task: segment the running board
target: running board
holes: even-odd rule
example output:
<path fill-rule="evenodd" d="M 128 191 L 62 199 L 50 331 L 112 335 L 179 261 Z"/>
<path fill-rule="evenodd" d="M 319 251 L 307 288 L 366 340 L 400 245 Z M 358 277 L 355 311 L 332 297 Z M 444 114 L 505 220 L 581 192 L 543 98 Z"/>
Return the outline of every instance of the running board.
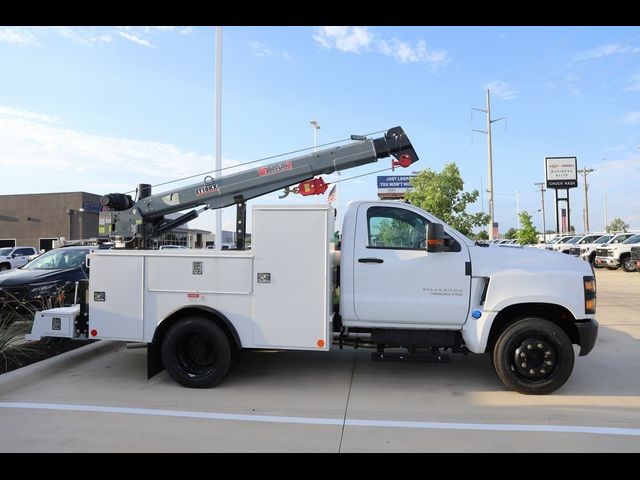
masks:
<path fill-rule="evenodd" d="M 425 352 L 411 353 L 389 352 L 373 352 L 371 355 L 371 361 L 392 361 L 415 362 L 442 363 L 450 363 L 451 359 L 449 355 L 438 353 Z"/>

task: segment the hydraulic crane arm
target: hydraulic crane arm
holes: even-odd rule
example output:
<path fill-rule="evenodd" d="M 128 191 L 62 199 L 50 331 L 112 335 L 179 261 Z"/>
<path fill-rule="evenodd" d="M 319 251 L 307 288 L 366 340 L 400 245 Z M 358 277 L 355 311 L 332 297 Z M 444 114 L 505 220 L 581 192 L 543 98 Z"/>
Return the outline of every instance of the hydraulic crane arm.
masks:
<path fill-rule="evenodd" d="M 243 204 L 248 200 L 311 179 L 317 175 L 327 174 L 367 164 L 392 155 L 398 160 L 395 164 L 406 167 L 419 159 L 411 143 L 400 126 L 388 130 L 383 137 L 372 139 L 351 137 L 358 140 L 346 145 L 325 149 L 290 159 L 216 178 L 208 176 L 202 182 L 159 194 L 151 195 L 150 185 L 141 185 L 136 203 L 129 195 L 114 193 L 103 196 L 101 200 L 103 207 L 100 218 L 100 232 L 125 241 L 135 248 L 150 248 L 155 238 L 197 217 L 200 211 L 193 210 L 176 219 L 166 221 L 164 215 L 202 205 L 202 210 L 223 208 L 235 204 Z"/>

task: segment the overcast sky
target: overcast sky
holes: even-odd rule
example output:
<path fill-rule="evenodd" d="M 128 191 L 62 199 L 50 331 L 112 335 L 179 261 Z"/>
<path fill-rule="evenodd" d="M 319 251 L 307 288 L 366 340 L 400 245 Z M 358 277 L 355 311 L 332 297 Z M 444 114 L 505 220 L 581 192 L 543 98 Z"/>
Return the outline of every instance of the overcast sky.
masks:
<path fill-rule="evenodd" d="M 313 145 L 311 119 L 320 122 L 319 144 L 401 125 L 406 130 L 421 159 L 410 170 L 428 167 L 438 171 L 447 163 L 456 161 L 468 190 L 487 188 L 486 137 L 471 130 L 485 130 L 485 116 L 471 108 L 485 108 L 485 89 L 491 89 L 493 118 L 507 117 L 493 126 L 495 213 L 502 232 L 516 225 L 516 194 L 519 190 L 520 209 L 532 213 L 536 226 L 541 229 L 540 194 L 533 183 L 544 180 L 544 156 L 577 156 L 578 166 L 597 169 L 589 175 L 590 229 L 603 230 L 605 218 L 604 190 L 607 185 L 607 218 L 621 217 L 635 229 L 640 229 L 640 27 L 223 27 L 223 157 L 228 166 Z M 81 191 L 99 194 L 133 190 L 138 183 L 154 184 L 213 169 L 215 32 L 213 27 L 0 27 L 0 194 Z M 340 204 L 343 210 L 349 200 L 376 197 L 376 174 L 342 183 Z M 571 190 L 572 224 L 582 231 L 583 189 Z M 389 167 L 389 159 L 342 173 L 343 178 Z M 552 190 L 546 192 L 547 227 L 554 226 Z M 190 225 L 211 230 L 214 216 L 208 212 Z M 224 227 L 233 228 L 234 209 L 226 209 Z M 251 203 L 283 202 L 274 193 Z M 468 210 L 477 212 L 483 208 L 480 201 Z M 154 191 L 169 191 L 170 185 Z M 315 198 L 294 201 L 316 202 Z"/>

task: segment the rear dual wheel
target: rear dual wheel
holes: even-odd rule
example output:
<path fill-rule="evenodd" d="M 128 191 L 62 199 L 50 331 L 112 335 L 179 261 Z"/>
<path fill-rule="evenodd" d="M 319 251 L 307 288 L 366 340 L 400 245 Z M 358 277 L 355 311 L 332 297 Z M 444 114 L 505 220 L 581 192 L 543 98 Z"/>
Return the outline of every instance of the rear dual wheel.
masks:
<path fill-rule="evenodd" d="M 169 329 L 162 342 L 162 358 L 164 366 L 172 378 L 181 385 L 191 388 L 207 388 L 218 385 L 230 370 L 236 347 L 232 346 L 225 332 L 216 323 L 206 318 L 194 316 L 181 319 Z"/>

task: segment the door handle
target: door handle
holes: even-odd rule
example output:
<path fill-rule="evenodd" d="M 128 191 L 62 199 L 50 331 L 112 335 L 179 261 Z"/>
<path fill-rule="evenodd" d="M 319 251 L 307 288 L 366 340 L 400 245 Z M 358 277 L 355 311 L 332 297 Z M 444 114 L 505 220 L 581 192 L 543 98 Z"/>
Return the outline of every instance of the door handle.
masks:
<path fill-rule="evenodd" d="M 359 257 L 358 262 L 363 263 L 383 263 L 383 259 L 375 258 L 360 258 Z"/>

